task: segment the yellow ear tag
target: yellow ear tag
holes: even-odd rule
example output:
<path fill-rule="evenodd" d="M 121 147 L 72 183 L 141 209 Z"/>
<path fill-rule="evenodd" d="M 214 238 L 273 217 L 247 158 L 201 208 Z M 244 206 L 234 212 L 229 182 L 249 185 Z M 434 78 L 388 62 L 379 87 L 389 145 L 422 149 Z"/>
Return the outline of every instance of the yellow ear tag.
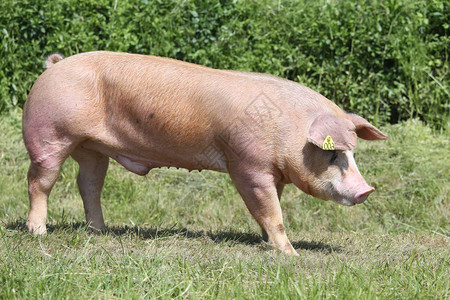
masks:
<path fill-rule="evenodd" d="M 324 150 L 335 150 L 335 146 L 334 142 L 331 137 L 332 136 L 327 136 L 323 143 L 322 148 Z"/>

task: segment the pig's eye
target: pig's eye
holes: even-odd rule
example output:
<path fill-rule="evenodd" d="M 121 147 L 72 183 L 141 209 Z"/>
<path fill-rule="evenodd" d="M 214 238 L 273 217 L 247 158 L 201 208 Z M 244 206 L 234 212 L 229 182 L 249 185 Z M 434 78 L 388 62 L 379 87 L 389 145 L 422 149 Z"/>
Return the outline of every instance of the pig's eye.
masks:
<path fill-rule="evenodd" d="M 332 151 L 332 156 L 330 160 L 330 164 L 333 164 L 337 158 L 338 155 L 336 151 L 334 151 L 336 150 Z"/>

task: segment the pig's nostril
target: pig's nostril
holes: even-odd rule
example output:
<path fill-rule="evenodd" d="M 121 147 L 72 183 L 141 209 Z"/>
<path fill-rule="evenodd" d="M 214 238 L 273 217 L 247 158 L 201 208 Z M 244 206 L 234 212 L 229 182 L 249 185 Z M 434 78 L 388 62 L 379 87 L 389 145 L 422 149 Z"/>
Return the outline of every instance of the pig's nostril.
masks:
<path fill-rule="evenodd" d="M 355 198 L 355 202 L 359 204 L 364 202 L 368 197 L 374 190 L 375 189 L 371 187 L 366 191 L 364 191 L 360 193 L 356 194 Z"/>

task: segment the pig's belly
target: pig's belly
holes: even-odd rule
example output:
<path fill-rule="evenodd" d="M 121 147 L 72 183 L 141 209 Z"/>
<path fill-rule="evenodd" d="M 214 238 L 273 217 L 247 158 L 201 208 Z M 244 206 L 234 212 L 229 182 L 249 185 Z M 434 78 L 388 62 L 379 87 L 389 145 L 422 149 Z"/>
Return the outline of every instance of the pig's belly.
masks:
<path fill-rule="evenodd" d="M 146 175 L 150 170 L 154 168 L 169 167 L 184 168 L 190 171 L 195 170 L 205 170 L 203 169 L 213 170 L 221 172 L 227 172 L 225 156 L 217 157 L 213 160 L 209 156 L 204 153 L 178 153 L 174 154 L 166 153 L 157 153 L 151 149 L 142 150 L 138 152 L 133 149 L 128 149 L 124 147 L 115 147 L 92 141 L 87 141 L 78 146 L 82 148 L 96 151 L 115 160 L 129 171 L 142 176 Z"/>

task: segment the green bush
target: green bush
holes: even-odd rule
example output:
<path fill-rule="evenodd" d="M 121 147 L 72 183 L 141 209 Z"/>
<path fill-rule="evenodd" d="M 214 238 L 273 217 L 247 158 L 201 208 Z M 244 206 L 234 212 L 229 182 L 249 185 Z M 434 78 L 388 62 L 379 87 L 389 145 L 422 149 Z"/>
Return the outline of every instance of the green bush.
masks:
<path fill-rule="evenodd" d="M 361 114 L 376 123 L 394 123 L 417 116 L 435 128 L 447 128 L 449 118 L 449 28 L 450 0 L 404 0 L 346 1 L 330 0 L 248 1 L 212 0 L 208 1 L 144 0 L 139 1 L 77 0 L 1 0 L 0 5 L 0 112 L 22 104 L 33 82 L 43 70 L 43 63 L 47 55 L 58 51 L 66 56 L 95 49 L 160 55 L 197 63 L 216 68 L 233 69 L 269 73 L 300 82 L 318 91 L 347 110 Z"/>

